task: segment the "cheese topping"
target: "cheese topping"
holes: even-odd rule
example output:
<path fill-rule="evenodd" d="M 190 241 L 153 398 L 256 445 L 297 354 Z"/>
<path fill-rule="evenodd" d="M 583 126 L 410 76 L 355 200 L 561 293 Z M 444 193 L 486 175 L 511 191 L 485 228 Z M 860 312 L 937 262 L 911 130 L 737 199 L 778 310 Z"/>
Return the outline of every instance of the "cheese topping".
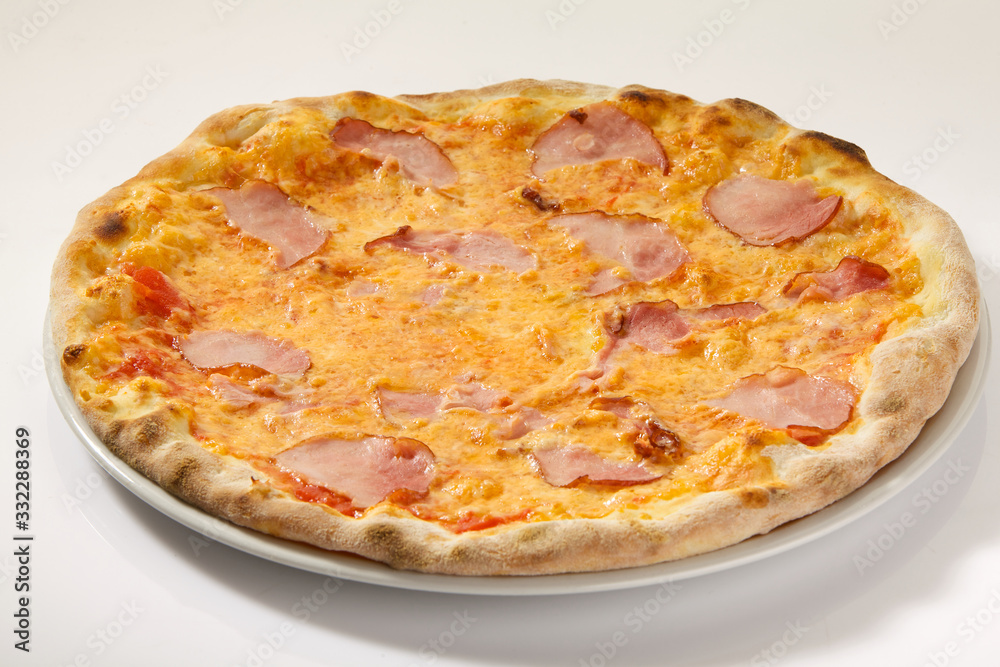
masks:
<path fill-rule="evenodd" d="M 858 426 L 847 417 L 866 380 L 860 363 L 873 343 L 902 330 L 919 309 L 905 301 L 920 291 L 919 264 L 898 241 L 901 224 L 881 209 L 852 200 L 801 169 L 772 139 L 749 139 L 739 144 L 683 125 L 649 124 L 609 101 L 581 110 L 522 108 L 523 100 L 492 100 L 460 117 L 427 118 L 405 105 L 388 103 L 364 118 L 332 118 L 305 106 L 202 150 L 186 181 L 163 177 L 138 183 L 118 212 L 130 233 L 107 243 L 111 260 L 95 270 L 85 301 L 94 332 L 74 358 L 85 396 L 102 398 L 109 408 L 147 392 L 193 407 L 191 431 L 205 446 L 225 455 L 254 461 L 275 488 L 341 512 L 390 512 L 436 521 L 453 530 L 487 530 L 506 522 L 622 514 L 644 518 L 668 512 L 674 500 L 697 492 L 773 482 L 765 446 L 828 446 L 830 434 Z M 875 276 L 856 289 L 836 287 L 832 272 L 841 262 Z M 766 219 L 790 207 L 810 209 L 770 225 Z M 385 475 L 351 473 L 369 460 Z M 766 209 L 753 210 L 754 187 L 762 188 Z"/>

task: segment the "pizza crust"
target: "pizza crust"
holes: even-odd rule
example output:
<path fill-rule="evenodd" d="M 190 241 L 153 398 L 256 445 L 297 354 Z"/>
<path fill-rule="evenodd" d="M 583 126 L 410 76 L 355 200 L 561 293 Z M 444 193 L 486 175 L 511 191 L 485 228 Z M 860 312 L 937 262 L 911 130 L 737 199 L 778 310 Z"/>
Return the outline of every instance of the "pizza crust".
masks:
<path fill-rule="evenodd" d="M 212 116 L 175 150 L 149 164 L 136 177 L 84 208 L 53 269 L 51 305 L 53 336 L 70 387 L 80 351 L 73 348 L 89 325 L 79 305 L 90 276 L 112 262 L 116 247 L 130 236 L 126 221 L 115 213 L 134 185 L 156 179 L 199 188 L 199 176 L 192 171 L 211 147 L 235 147 L 269 122 L 287 113 L 322 113 L 333 119 L 353 114 L 376 120 L 387 117 L 457 119 L 482 103 L 514 96 L 558 102 L 563 109 L 606 99 L 617 99 L 631 115 L 675 118 L 677 124 L 690 123 L 692 130 L 738 142 L 744 136 L 769 137 L 808 174 L 835 182 L 847 199 L 893 201 L 921 264 L 925 286 L 918 299 L 926 315 L 921 324 L 876 346 L 862 372 L 866 388 L 857 404 L 851 428 L 832 437 L 821 452 L 802 445 L 769 447 L 776 481 L 705 493 L 682 502 L 665 519 L 579 519 L 507 524 L 485 530 L 456 533 L 392 507 L 377 506 L 357 520 L 319 504 L 303 502 L 269 484 L 261 472 L 245 462 L 204 449 L 190 434 L 190 409 L 170 400 L 155 405 L 110 406 L 107 399 L 76 395 L 87 420 L 115 455 L 173 494 L 211 514 L 278 537 L 352 553 L 401 569 L 460 575 L 529 575 L 621 569 L 678 559 L 728 546 L 820 509 L 852 492 L 904 451 L 943 403 L 977 333 L 979 300 L 974 263 L 956 224 L 944 211 L 874 171 L 862 149 L 840 139 L 792 128 L 766 109 L 737 98 L 703 106 L 683 96 L 638 86 L 619 89 L 562 81 L 517 80 L 476 90 L 424 95 L 404 95 L 393 100 L 358 92 L 332 98 L 301 98 L 272 104 L 236 107 Z M 109 309 L 128 299 L 108 297 Z"/>

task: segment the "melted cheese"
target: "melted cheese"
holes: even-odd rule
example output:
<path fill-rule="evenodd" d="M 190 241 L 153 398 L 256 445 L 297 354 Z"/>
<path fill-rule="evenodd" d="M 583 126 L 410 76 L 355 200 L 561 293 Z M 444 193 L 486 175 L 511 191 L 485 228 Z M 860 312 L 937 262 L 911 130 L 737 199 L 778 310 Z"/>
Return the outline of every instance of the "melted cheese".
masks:
<path fill-rule="evenodd" d="M 420 132 L 440 146 L 459 172 L 459 183 L 445 192 L 413 186 L 391 160 L 380 162 L 334 147 L 328 136 L 335 121 L 313 110 L 297 109 L 278 122 L 252 124 L 226 144 L 205 148 L 186 183 L 164 177 L 134 186 L 131 200 L 133 233 L 94 285 L 90 298 L 98 325 L 82 370 L 94 379 L 85 390 L 129 404 L 160 393 L 194 406 L 192 431 L 213 452 L 265 461 L 312 437 L 398 436 L 425 442 L 435 454 L 435 477 L 428 495 L 408 500 L 406 511 L 447 525 L 479 527 L 469 517 L 538 520 L 618 514 L 643 518 L 667 512 L 675 499 L 710 490 L 774 484 L 764 446 L 793 442 L 787 435 L 703 404 L 737 379 L 783 365 L 865 386 L 864 357 L 889 329 L 897 333 L 919 309 L 904 302 L 920 290 L 919 264 L 899 242 L 900 225 L 885 212 L 846 201 L 830 225 L 802 241 L 777 247 L 751 247 L 712 221 L 702 209 L 706 188 L 741 169 L 795 178 L 798 174 L 773 143 L 712 144 L 711 136 L 692 137 L 689 128 L 652 127 L 672 163 L 668 175 L 628 159 L 562 168 L 539 180 L 532 178 L 530 144 L 561 112 L 530 107 L 505 117 L 517 103 L 493 101 L 449 123 L 389 114 L 378 126 Z M 584 291 L 596 272 L 614 265 L 546 221 L 553 216 L 521 195 L 526 185 L 565 212 L 601 211 L 664 220 L 693 258 L 672 276 L 590 297 Z M 650 466 L 664 474 L 658 481 L 623 488 L 592 483 L 557 488 L 543 479 L 527 453 L 540 446 L 582 444 L 610 460 L 638 461 L 627 426 L 608 412 L 589 407 L 596 396 L 626 396 L 641 402 L 681 439 L 683 456 Z M 179 336 L 194 328 L 253 330 L 289 340 L 309 353 L 311 368 L 298 381 L 230 368 L 230 379 L 260 393 L 261 400 L 248 406 L 231 405 L 211 392 L 207 373 L 188 365 L 172 345 L 155 342 L 149 328 Z M 329 239 L 318 253 L 285 270 L 275 269 L 267 245 L 229 225 L 221 202 L 201 190 L 247 179 L 265 179 L 330 219 Z M 596 379 L 588 376 L 611 341 L 602 319 L 617 307 L 668 299 L 685 309 L 754 300 L 768 310 L 756 319 L 698 322 L 670 355 L 622 343 L 613 356 L 613 368 Z M 419 230 L 494 231 L 533 253 L 538 267 L 524 272 L 466 269 L 454 260 L 381 245 L 365 251 L 365 244 L 407 225 Z M 390 419 L 378 406 L 377 389 L 434 393 L 470 381 L 502 393 L 518 408 L 535 409 L 552 423 L 513 439 L 503 437 L 504 412 L 457 408 L 426 418 Z M 781 290 L 796 273 L 832 269 L 845 255 L 857 255 L 886 267 L 893 275 L 891 289 L 855 295 L 840 303 L 790 301 Z M 166 321 L 134 316 L 127 292 L 111 290 L 123 263 L 149 266 L 165 273 L 193 308 L 190 317 L 177 313 Z M 153 367 L 136 361 L 144 346 L 156 344 L 161 356 Z M 388 500 L 368 511 L 399 511 Z M 819 183 L 821 194 L 840 194 L 834 185 Z M 421 299 L 430 290 L 441 298 L 430 305 Z"/>

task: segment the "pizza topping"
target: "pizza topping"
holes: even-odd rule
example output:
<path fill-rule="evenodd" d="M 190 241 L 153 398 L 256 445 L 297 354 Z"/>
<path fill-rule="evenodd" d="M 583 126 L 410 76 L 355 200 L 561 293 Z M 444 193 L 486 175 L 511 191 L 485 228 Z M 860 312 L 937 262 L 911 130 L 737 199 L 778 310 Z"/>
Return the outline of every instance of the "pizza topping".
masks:
<path fill-rule="evenodd" d="M 376 504 L 395 491 L 404 489 L 420 493 L 426 493 L 433 478 L 434 454 L 424 443 L 414 439 L 379 436 L 370 436 L 357 440 L 322 438 L 311 440 L 283 452 L 275 458 L 278 464 L 299 474 L 307 483 L 321 486 L 349 497 L 355 507 L 364 509 Z"/>
<path fill-rule="evenodd" d="M 672 275 L 679 267 L 690 259 L 688 253 L 664 222 L 652 220 L 643 216 L 613 216 L 597 211 L 584 213 L 563 215 L 552 218 L 552 223 L 565 228 L 572 237 L 582 240 L 590 251 L 600 256 L 614 261 L 627 269 L 635 280 L 646 282 Z M 601 294 L 627 282 L 606 269 L 598 274 L 587 290 L 588 295 Z"/>
<path fill-rule="evenodd" d="M 529 252 L 498 233 L 490 230 L 460 233 L 429 230 L 414 230 L 409 226 L 402 226 L 394 233 L 366 243 L 364 247 L 367 252 L 380 245 L 387 245 L 441 259 L 447 256 L 465 268 L 479 271 L 498 267 L 520 273 L 536 267 L 538 263 Z"/>
<path fill-rule="evenodd" d="M 516 439 L 531 431 L 542 428 L 553 422 L 536 409 L 516 404 L 507 394 L 475 382 L 464 382 L 453 386 L 441 393 L 433 392 L 407 392 L 390 390 L 383 387 L 377 388 L 377 402 L 384 416 L 392 420 L 430 419 L 447 410 L 466 408 L 490 414 L 492 421 L 499 426 L 497 435 L 504 439 Z"/>
<path fill-rule="evenodd" d="M 273 338 L 259 332 L 242 332 L 227 330 L 194 331 L 178 339 L 178 347 L 185 359 L 195 367 L 203 370 L 216 369 L 238 364 L 255 366 L 271 373 L 301 376 L 309 367 L 311 362 L 307 353 L 286 340 Z"/>
<path fill-rule="evenodd" d="M 674 351 L 673 342 L 684 337 L 690 330 L 676 304 L 668 300 L 656 303 L 642 302 L 629 307 L 625 314 L 620 331 L 614 332 L 623 340 L 656 353 L 670 353 Z"/>
<path fill-rule="evenodd" d="M 542 195 L 536 190 L 528 186 L 524 186 L 521 191 L 521 196 L 526 200 L 533 204 L 539 211 L 552 211 L 560 209 L 559 203 L 544 199 Z"/>
<path fill-rule="evenodd" d="M 190 309 L 189 305 L 169 279 L 162 272 L 147 266 L 138 266 L 128 263 L 124 263 L 121 268 L 122 272 L 135 280 L 138 284 L 136 292 L 138 296 L 137 307 L 140 314 L 151 313 L 162 318 L 168 318 L 174 309 Z"/>
<path fill-rule="evenodd" d="M 205 191 L 223 201 L 229 221 L 243 232 L 270 245 L 275 252 L 275 262 L 279 268 L 284 269 L 316 252 L 324 243 L 327 233 L 323 228 L 322 217 L 314 211 L 292 200 L 275 185 L 261 181 L 249 181 L 237 189 L 215 188 Z"/>
<path fill-rule="evenodd" d="M 769 179 L 754 175 L 742 174 L 712 186 L 704 196 L 704 206 L 708 214 L 719 224 L 751 245 L 761 246 L 776 245 L 792 239 L 800 240 L 819 230 L 832 219 L 842 201 L 840 196 L 819 197 L 813 184 L 807 180 L 793 182 Z"/>
<path fill-rule="evenodd" d="M 857 293 L 888 287 L 890 275 L 888 271 L 880 265 L 866 261 L 854 256 L 849 256 L 842 259 L 834 270 L 823 272 L 812 272 L 800 273 L 787 284 L 783 290 L 786 296 L 803 300 L 813 299 L 831 301 L 838 301 Z"/>
<path fill-rule="evenodd" d="M 680 454 L 682 447 L 680 439 L 674 432 L 661 424 L 651 413 L 649 406 L 628 396 L 618 397 L 607 397 L 601 396 L 590 402 L 590 409 L 610 412 L 626 422 L 631 428 L 630 436 L 635 453 L 643 458 L 670 459 Z"/>
<path fill-rule="evenodd" d="M 260 397 L 250 389 L 232 380 L 228 376 L 214 372 L 209 378 L 208 387 L 210 391 L 217 399 L 234 407 L 246 407 L 259 401 Z"/>
<path fill-rule="evenodd" d="M 808 427 L 830 431 L 838 429 L 849 420 L 856 398 L 854 387 L 845 382 L 827 377 L 810 375 L 799 369 L 778 367 L 765 374 L 752 375 L 741 379 L 732 384 L 724 396 L 706 401 L 707 405 L 728 410 L 759 421 L 771 428 L 784 429 L 795 427 Z"/>
<path fill-rule="evenodd" d="M 374 127 L 366 121 L 346 118 L 339 121 L 330 136 L 337 145 L 348 150 L 368 155 L 382 163 L 392 156 L 398 163 L 401 173 L 408 179 L 421 186 L 449 187 L 457 182 L 458 174 L 451 162 L 439 146 L 422 135 L 403 131 L 393 131 Z"/>
<path fill-rule="evenodd" d="M 581 446 L 570 445 L 533 450 L 531 456 L 536 462 L 545 481 L 554 486 L 567 486 L 578 480 L 585 479 L 593 483 L 628 485 L 647 483 L 662 478 L 661 474 L 648 470 L 642 462 L 636 463 L 615 461 L 604 458 Z"/>
<path fill-rule="evenodd" d="M 766 312 L 766 309 L 754 302 L 739 302 L 741 303 L 723 304 L 714 305 L 704 308 L 685 311 L 689 316 L 702 320 L 721 320 L 735 318 L 739 318 L 752 319 Z"/>
<path fill-rule="evenodd" d="M 386 417 L 393 420 L 423 418 L 429 418 L 437 413 L 442 401 L 442 395 L 434 393 L 411 392 L 395 391 L 380 387 L 377 390 L 377 399 L 379 407 Z"/>
<path fill-rule="evenodd" d="M 630 158 L 655 167 L 663 173 L 667 172 L 668 162 L 663 149 L 648 126 L 629 115 L 610 102 L 598 102 L 569 112 L 538 137 L 531 149 L 536 158 L 531 170 L 535 176 L 541 177 L 550 170 L 565 166 L 591 163 L 606 160 L 617 160 Z"/>
<path fill-rule="evenodd" d="M 456 408 L 471 408 L 483 412 L 496 408 L 500 408 L 511 403 L 511 399 L 501 392 L 487 387 L 479 383 L 465 382 L 465 383 L 453 386 L 448 390 L 440 407 L 441 410 Z"/>

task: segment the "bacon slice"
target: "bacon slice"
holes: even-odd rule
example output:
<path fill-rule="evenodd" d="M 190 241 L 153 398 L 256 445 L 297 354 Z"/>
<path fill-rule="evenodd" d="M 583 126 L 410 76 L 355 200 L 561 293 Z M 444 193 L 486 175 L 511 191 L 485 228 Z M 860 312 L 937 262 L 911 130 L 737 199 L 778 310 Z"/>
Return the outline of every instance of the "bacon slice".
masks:
<path fill-rule="evenodd" d="M 890 273 L 882 266 L 866 261 L 854 256 L 849 256 L 842 259 L 834 270 L 825 272 L 810 272 L 800 273 L 787 284 L 783 290 L 786 296 L 803 300 L 812 299 L 831 301 L 838 301 L 857 293 L 885 288 L 889 285 Z"/>
<path fill-rule="evenodd" d="M 261 181 L 249 181 L 238 189 L 214 188 L 205 191 L 221 200 L 225 207 L 229 221 L 243 232 L 270 245 L 275 252 L 275 261 L 279 268 L 288 268 L 300 260 L 316 252 L 323 244 L 327 236 L 323 223 L 324 217 L 312 210 L 292 200 L 275 185 Z"/>
<path fill-rule="evenodd" d="M 838 430 L 849 420 L 857 397 L 853 386 L 845 382 L 820 376 L 812 376 L 799 369 L 778 367 L 765 374 L 752 375 L 736 381 L 725 396 L 706 401 L 707 405 L 721 408 L 759 421 L 771 428 L 782 429 L 802 427 L 833 431 Z"/>
<path fill-rule="evenodd" d="M 402 175 L 420 186 L 447 187 L 457 182 L 458 174 L 451 162 L 438 145 L 420 134 L 376 128 L 365 121 L 347 118 L 340 120 L 331 133 L 332 140 L 339 146 L 353 152 L 365 152 L 382 163 L 391 156 L 398 162 Z"/>
<path fill-rule="evenodd" d="M 748 243 L 757 246 L 775 245 L 792 239 L 800 240 L 819 230 L 832 219 L 840 204 L 841 197 L 833 195 L 820 199 L 811 181 L 803 180 L 793 182 L 769 179 L 754 175 L 745 174 L 724 181 L 710 188 L 704 198 L 704 206 L 709 215 L 722 226 Z"/>
<path fill-rule="evenodd" d="M 306 351 L 298 348 L 287 340 L 274 338 L 259 332 L 242 332 L 227 330 L 194 331 L 178 339 L 178 347 L 187 361 L 201 370 L 220 368 L 236 364 L 252 365 L 272 373 L 301 376 L 309 367 L 311 362 Z"/>
<path fill-rule="evenodd" d="M 741 302 L 729 304 L 720 304 L 714 305 L 704 308 L 685 311 L 690 316 L 700 320 L 719 320 L 735 318 L 746 319 L 752 319 L 766 312 L 766 309 L 754 302 Z"/>
<path fill-rule="evenodd" d="M 541 177 L 550 170 L 565 166 L 591 163 L 604 160 L 616 160 L 630 158 L 652 166 L 666 174 L 668 167 L 667 158 L 661 145 L 647 126 L 609 102 L 597 102 L 569 112 L 537 138 L 531 149 L 536 158 L 531 170 L 535 176 Z"/>
<path fill-rule="evenodd" d="M 377 504 L 394 491 L 406 489 L 420 493 L 426 493 L 433 478 L 434 454 L 424 443 L 413 439 L 378 436 L 370 436 L 357 440 L 322 438 L 308 441 L 283 452 L 276 457 L 277 463 L 301 476 L 307 483 L 321 486 L 350 498 L 354 506 L 362 509 Z"/>
<path fill-rule="evenodd" d="M 382 244 L 438 258 L 449 256 L 457 263 L 469 269 L 480 271 L 498 267 L 520 273 L 536 267 L 537 263 L 534 257 L 525 249 L 517 245 L 499 233 L 488 230 L 460 233 L 445 231 L 423 230 L 416 231 L 409 226 L 402 226 L 393 234 L 370 241 L 365 246 L 366 252 Z"/>
<path fill-rule="evenodd" d="M 646 483 L 660 479 L 662 475 L 647 469 L 643 462 L 618 462 L 606 459 L 581 446 L 571 445 L 535 450 L 531 455 L 537 463 L 543 478 L 551 485 L 563 487 L 583 478 L 595 483 L 605 483 L 621 485 L 632 485 Z"/>
<path fill-rule="evenodd" d="M 629 270 L 635 280 L 646 282 L 671 275 L 691 258 L 685 248 L 664 222 L 652 220 L 643 216 L 613 216 L 597 211 L 563 215 L 552 218 L 551 223 L 566 229 L 571 236 L 583 241 L 591 252 L 616 262 Z M 603 293 L 626 282 L 607 271 L 601 271 L 591 284 L 587 293 L 592 296 Z"/>

